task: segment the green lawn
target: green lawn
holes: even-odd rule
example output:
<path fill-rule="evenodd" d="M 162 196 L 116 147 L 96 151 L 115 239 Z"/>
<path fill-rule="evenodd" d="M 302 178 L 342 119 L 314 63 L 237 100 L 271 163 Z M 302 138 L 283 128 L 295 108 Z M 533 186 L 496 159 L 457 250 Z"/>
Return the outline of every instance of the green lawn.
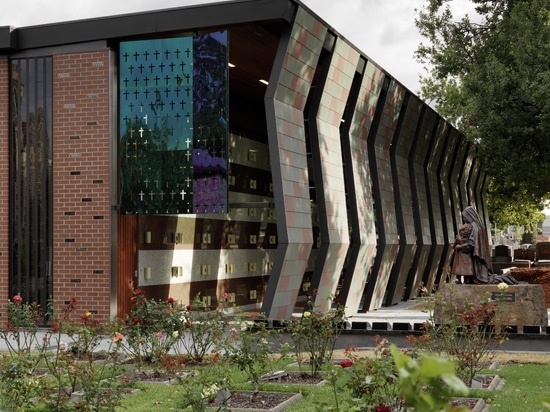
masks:
<path fill-rule="evenodd" d="M 471 391 L 475 396 L 484 398 L 490 405 L 490 412 L 510 412 L 527 411 L 531 412 L 546 411 L 550 411 L 550 408 L 544 407 L 542 403 L 545 398 L 547 402 L 550 402 L 550 364 L 541 365 L 537 364 L 510 364 L 502 366 L 497 372 L 499 376 L 505 380 L 504 385 L 501 390 L 489 392 L 479 391 Z"/>
<path fill-rule="evenodd" d="M 502 366 L 496 373 L 504 379 L 505 383 L 501 390 L 491 391 L 471 390 L 470 397 L 480 397 L 490 404 L 490 412 L 515 412 L 522 411 L 537 412 L 550 411 L 550 408 L 545 408 L 542 402 L 544 398 L 550 400 L 550 364 L 508 364 Z M 181 403 L 185 394 L 183 388 L 177 384 L 172 385 L 154 384 L 138 384 L 141 392 L 126 398 L 123 402 L 123 407 L 116 409 L 121 412 L 127 410 L 136 412 L 181 410 Z M 292 405 L 287 411 L 292 412 L 312 412 L 321 403 L 333 403 L 334 399 L 330 385 L 320 386 L 298 386 L 274 384 L 266 384 L 260 389 L 280 391 L 302 392 L 304 398 Z M 235 388 L 248 390 L 249 386 L 244 382 L 245 377 L 241 372 L 234 370 Z M 495 373 L 494 371 L 485 371 L 485 373 Z"/>

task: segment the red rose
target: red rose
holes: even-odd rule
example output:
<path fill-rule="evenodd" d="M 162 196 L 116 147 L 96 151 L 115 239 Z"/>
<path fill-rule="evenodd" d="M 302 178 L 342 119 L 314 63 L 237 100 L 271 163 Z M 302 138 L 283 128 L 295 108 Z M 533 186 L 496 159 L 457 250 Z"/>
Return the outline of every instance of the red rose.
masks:
<path fill-rule="evenodd" d="M 12 300 L 17 303 L 21 303 L 23 302 L 23 298 L 18 294 L 14 296 L 13 296 Z"/>
<path fill-rule="evenodd" d="M 350 359 L 346 359 L 342 361 L 338 364 L 343 368 L 347 368 L 352 366 L 353 364 L 353 363 Z"/>
<path fill-rule="evenodd" d="M 188 311 L 192 311 L 193 310 L 193 306 L 190 304 L 189 303 L 186 307 L 187 312 Z"/>
<path fill-rule="evenodd" d="M 54 319 L 53 323 L 52 324 L 51 328 L 54 333 L 58 333 L 60 329 L 59 323 L 58 319 Z"/>
<path fill-rule="evenodd" d="M 135 317 L 134 319 L 133 317 L 133 323 L 135 324 L 139 324 L 141 321 L 139 317 Z"/>
<path fill-rule="evenodd" d="M 375 412 L 391 412 L 391 408 L 384 404 L 381 404 L 375 408 Z"/>
<path fill-rule="evenodd" d="M 167 300 L 168 305 L 169 304 L 173 304 L 174 303 L 174 299 L 171 297 L 170 296 Z"/>
<path fill-rule="evenodd" d="M 134 291 L 134 295 L 137 296 L 142 295 L 143 293 L 143 291 L 139 289 L 138 289 Z"/>

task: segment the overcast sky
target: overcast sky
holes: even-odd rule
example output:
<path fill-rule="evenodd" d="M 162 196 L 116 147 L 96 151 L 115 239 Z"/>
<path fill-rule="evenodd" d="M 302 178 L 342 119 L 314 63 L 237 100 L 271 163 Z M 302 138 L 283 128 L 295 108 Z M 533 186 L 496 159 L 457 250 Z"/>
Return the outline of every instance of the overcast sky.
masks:
<path fill-rule="evenodd" d="M 418 76 L 425 73 L 422 67 L 414 60 L 413 53 L 422 40 L 414 24 L 415 8 L 419 8 L 428 0 L 303 0 L 303 2 L 338 32 L 349 40 L 371 59 L 380 65 L 395 78 L 416 94 L 419 89 Z M 203 3 L 212 3 L 220 0 L 38 0 L 0 0 L 0 26 L 22 27 L 32 25 L 71 20 L 181 6 Z M 467 10 L 468 0 L 453 0 L 454 8 Z"/>

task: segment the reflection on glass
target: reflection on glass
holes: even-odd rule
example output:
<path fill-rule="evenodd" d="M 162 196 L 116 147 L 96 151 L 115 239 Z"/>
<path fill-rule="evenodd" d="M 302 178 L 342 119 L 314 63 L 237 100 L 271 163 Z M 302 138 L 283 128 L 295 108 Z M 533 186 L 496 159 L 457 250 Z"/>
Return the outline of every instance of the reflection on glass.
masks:
<path fill-rule="evenodd" d="M 121 196 L 121 212 L 129 214 L 227 213 L 227 137 L 228 133 L 227 106 L 227 31 L 221 31 L 197 36 L 124 42 L 120 44 L 119 69 Z"/>

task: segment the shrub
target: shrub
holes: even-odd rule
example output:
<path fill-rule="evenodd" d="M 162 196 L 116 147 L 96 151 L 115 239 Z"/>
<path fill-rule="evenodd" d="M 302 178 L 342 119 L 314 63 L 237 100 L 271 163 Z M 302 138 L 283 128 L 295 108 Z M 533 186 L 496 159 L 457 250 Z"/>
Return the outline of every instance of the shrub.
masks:
<path fill-rule="evenodd" d="M 377 345 L 374 352 L 374 358 L 359 358 L 352 349 L 345 350 L 348 359 L 332 366 L 325 378 L 332 387 L 335 406 L 323 404 L 317 410 L 328 411 L 326 410 L 368 412 L 383 412 L 414 411 L 424 412 L 443 411 L 464 412 L 469 409 L 452 408 L 449 402 L 454 395 L 467 395 L 468 390 L 463 381 L 455 375 L 455 362 L 428 352 L 410 352 L 400 350 L 385 339 L 376 336 Z"/>
<path fill-rule="evenodd" d="M 92 411 L 96 412 L 105 411 L 114 412 L 115 408 L 119 406 L 125 389 L 125 382 L 119 380 L 121 355 L 120 347 L 122 335 L 109 339 L 107 349 L 102 351 L 102 359 L 97 361 L 98 350 L 110 328 L 110 324 L 102 324 L 93 318 L 93 314 L 88 312 L 75 319 L 71 319 L 70 312 L 76 310 L 76 299 L 73 298 L 61 317 L 56 317 L 51 328 L 46 334 L 37 349 L 40 356 L 41 366 L 45 368 L 48 373 L 42 378 L 41 398 L 50 410 L 62 411 L 67 410 Z M 74 404 L 71 401 L 71 395 L 82 389 L 82 399 Z M 70 342 L 64 340 L 68 338 Z"/>
<path fill-rule="evenodd" d="M 345 319 L 344 307 L 340 304 L 338 300 L 331 297 L 328 298 L 334 302 L 335 307 L 327 312 L 320 312 L 316 310 L 310 297 L 308 297 L 307 305 L 309 309 L 304 310 L 301 318 L 293 318 L 290 323 L 289 330 L 294 345 L 293 349 L 301 369 L 303 353 L 309 355 L 309 363 L 312 376 L 317 376 L 323 365 L 331 359 L 335 344 L 343 326 Z"/>
<path fill-rule="evenodd" d="M 267 328 L 267 323 L 262 316 L 254 322 L 250 322 L 242 317 L 238 317 L 235 322 L 233 322 L 224 346 L 224 351 L 229 361 L 237 366 L 240 370 L 245 372 L 257 391 L 261 384 L 261 376 L 267 372 L 272 371 L 271 364 L 272 345 L 279 335 L 275 330 Z"/>
<path fill-rule="evenodd" d="M 41 356 L 35 350 L 40 343 L 37 338 L 38 326 L 45 321 L 39 306 L 33 303 L 25 303 L 22 297 L 17 294 L 7 304 L 7 320 L 3 328 L 0 328 L 0 339 L 5 343 L 7 350 L 0 359 L 0 398 L 5 406 L 14 411 L 25 411 L 32 403 L 32 398 L 40 394 L 42 381 L 36 377 L 36 370 L 40 362 Z"/>
<path fill-rule="evenodd" d="M 0 363 L 1 372 L 0 373 L 0 396 L 3 406 L 7 407 L 9 411 L 22 412 L 27 411 L 33 403 L 33 398 L 37 396 L 41 393 L 41 381 L 34 373 L 36 362 L 36 358 L 29 353 L 25 353 L 18 356 L 2 356 Z"/>
<path fill-rule="evenodd" d="M 67 342 L 69 351 L 73 353 L 77 358 L 84 359 L 92 359 L 94 353 L 99 346 L 106 332 L 106 325 L 98 321 L 91 312 L 87 312 L 76 319 L 72 319 L 66 318 L 57 322 L 57 327 L 59 327 L 60 331 L 66 335 L 70 342 Z"/>
<path fill-rule="evenodd" d="M 20 295 L 16 295 L 8 302 L 7 309 L 7 320 L 3 329 L 0 327 L 0 339 L 4 340 L 7 346 L 8 352 L 13 355 L 20 355 L 31 351 L 37 343 L 36 335 L 39 325 L 45 321 L 38 305 L 34 303 L 25 303 L 23 299 Z"/>
<path fill-rule="evenodd" d="M 224 394 L 230 391 L 230 385 L 225 372 L 224 368 L 215 368 L 202 370 L 199 372 L 193 371 L 186 375 L 178 378 L 179 387 L 181 388 L 184 394 L 181 407 L 190 409 L 194 412 L 199 412 L 206 411 L 210 404 L 216 401 L 219 393 Z M 227 398 L 221 400 L 221 404 L 227 401 Z M 224 410 L 228 410 L 221 407 L 217 411 Z"/>
<path fill-rule="evenodd" d="M 403 402 L 400 395 L 400 390 L 397 377 L 397 370 L 390 349 L 390 343 L 386 340 L 376 336 L 376 347 L 374 353 L 374 358 L 359 358 L 353 355 L 352 351 L 347 351 L 348 355 L 352 361 L 352 365 L 348 368 L 345 368 L 343 373 L 345 386 L 351 393 L 351 410 L 368 412 L 384 406 L 393 412 L 401 409 Z"/>
<path fill-rule="evenodd" d="M 417 412 L 450 411 L 468 411 L 468 408 L 452 408 L 448 403 L 455 394 L 466 396 L 469 390 L 462 381 L 455 374 L 455 364 L 451 360 L 428 353 L 422 353 L 416 358 L 403 353 L 396 346 L 391 346 L 390 350 L 396 367 L 400 392 L 407 406 L 412 406 Z"/>
<path fill-rule="evenodd" d="M 175 341 L 174 350 L 177 354 L 181 354 L 187 356 L 192 361 L 196 363 L 202 363 L 206 355 L 215 351 L 219 348 L 227 325 L 227 317 L 223 311 L 223 306 L 213 310 L 206 306 L 206 304 L 200 299 L 200 295 L 197 295 L 191 304 L 186 305 L 180 312 L 179 318 L 180 326 L 179 330 L 175 330 L 174 334 Z M 223 305 L 224 299 L 220 299 Z"/>
<path fill-rule="evenodd" d="M 170 298 L 166 301 L 155 300 L 146 298 L 142 290 L 137 289 L 133 292 L 131 312 L 127 318 L 121 333 L 125 336 L 125 348 L 134 358 L 138 366 L 142 366 L 146 363 L 150 363 L 160 365 L 161 358 L 168 353 L 178 339 L 179 333 L 181 326 L 180 314 L 178 308 L 174 305 L 174 301 Z"/>
<path fill-rule="evenodd" d="M 481 302 L 467 303 L 463 309 L 457 309 L 452 302 L 445 300 L 440 294 L 435 295 L 435 305 L 440 308 L 439 320 L 431 312 L 429 321 L 424 323 L 421 337 L 408 336 L 408 341 L 413 349 L 428 351 L 448 356 L 456 362 L 457 368 L 457 374 L 468 386 L 476 374 L 485 367 L 487 362 L 491 359 L 495 352 L 506 340 L 507 332 L 501 321 L 502 302 L 491 300 L 488 295 Z M 437 319 L 442 323 L 436 323 Z"/>

